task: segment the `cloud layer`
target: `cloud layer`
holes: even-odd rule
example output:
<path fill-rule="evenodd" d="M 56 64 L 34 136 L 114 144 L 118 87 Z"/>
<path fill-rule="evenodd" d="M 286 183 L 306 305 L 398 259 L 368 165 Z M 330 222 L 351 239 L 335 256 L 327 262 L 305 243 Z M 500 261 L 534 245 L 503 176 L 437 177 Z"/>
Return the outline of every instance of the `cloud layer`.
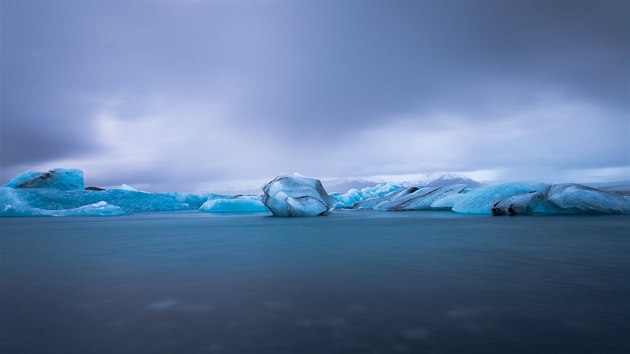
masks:
<path fill-rule="evenodd" d="M 337 3 L 197 3 L 2 3 L 2 89 L 0 159 L 3 181 L 24 169 L 42 169 L 58 166 L 84 168 L 89 183 L 103 185 L 126 183 L 140 185 L 150 190 L 196 190 L 269 179 L 278 173 L 298 171 L 312 176 L 356 176 L 441 171 L 494 171 L 497 178 L 545 180 L 582 177 L 627 178 L 630 99 L 630 7 L 626 1 L 558 2 Z"/>

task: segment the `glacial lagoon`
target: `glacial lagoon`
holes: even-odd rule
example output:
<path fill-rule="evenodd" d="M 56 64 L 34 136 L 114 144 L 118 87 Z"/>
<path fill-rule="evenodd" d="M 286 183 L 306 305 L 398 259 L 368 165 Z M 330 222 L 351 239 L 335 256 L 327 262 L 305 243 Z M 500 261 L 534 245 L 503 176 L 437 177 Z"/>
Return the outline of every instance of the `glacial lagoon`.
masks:
<path fill-rule="evenodd" d="M 216 214 L 185 211 L 105 217 L 0 217 L 0 279 L 0 353 L 300 353 L 555 353 L 630 352 L 630 215 L 571 215 L 504 217 L 464 215 L 447 211 L 379 212 L 368 210 L 338 210 L 323 218 L 277 218 L 268 213 Z"/>

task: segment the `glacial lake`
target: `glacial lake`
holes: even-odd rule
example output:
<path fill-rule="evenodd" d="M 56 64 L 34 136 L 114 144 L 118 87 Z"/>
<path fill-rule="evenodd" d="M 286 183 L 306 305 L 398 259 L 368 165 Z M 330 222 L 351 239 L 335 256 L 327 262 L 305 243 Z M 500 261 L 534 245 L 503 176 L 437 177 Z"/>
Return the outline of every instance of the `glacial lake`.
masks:
<path fill-rule="evenodd" d="M 545 216 L 511 217 L 468 216 L 447 212 L 409 212 L 337 211 L 330 216 L 310 218 L 275 218 L 265 214 L 217 215 L 194 212 L 140 214 L 120 217 L 0 218 L 0 353 L 9 353 L 484 353 L 630 353 L 630 216 Z"/>

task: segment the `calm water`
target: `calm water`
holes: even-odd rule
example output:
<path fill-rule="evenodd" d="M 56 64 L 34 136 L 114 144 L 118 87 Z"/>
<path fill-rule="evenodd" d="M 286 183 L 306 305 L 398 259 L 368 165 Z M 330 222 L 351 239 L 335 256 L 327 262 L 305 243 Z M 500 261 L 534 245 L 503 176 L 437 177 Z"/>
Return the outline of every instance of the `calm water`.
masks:
<path fill-rule="evenodd" d="M 198 213 L 166 213 L 103 218 L 0 218 L 0 353 L 463 353 L 603 353 L 630 352 L 630 218 L 626 216 L 534 217 L 474 217 L 438 212 L 389 213 L 342 211 L 327 217 L 296 219 L 276 218 L 260 215 L 220 216 Z"/>

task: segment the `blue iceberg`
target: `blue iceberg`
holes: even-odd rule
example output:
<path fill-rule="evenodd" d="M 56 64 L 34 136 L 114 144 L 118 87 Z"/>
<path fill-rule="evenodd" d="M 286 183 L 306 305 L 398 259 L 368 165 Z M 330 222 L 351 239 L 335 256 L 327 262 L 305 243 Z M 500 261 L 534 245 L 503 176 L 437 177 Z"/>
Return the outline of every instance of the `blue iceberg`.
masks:
<path fill-rule="evenodd" d="M 401 198 L 411 193 L 412 193 L 419 189 L 416 187 L 412 187 L 408 188 L 402 188 L 391 192 L 383 196 L 364 200 L 358 202 L 354 204 L 353 209 L 372 209 L 381 203 Z"/>
<path fill-rule="evenodd" d="M 263 188 L 263 202 L 271 211 L 276 216 L 312 216 L 325 215 L 331 208 L 331 201 L 329 196 L 319 180 L 311 178 L 298 176 L 278 176 L 268 183 Z"/>
<path fill-rule="evenodd" d="M 577 184 L 560 184 L 551 186 L 546 192 L 547 199 L 555 205 L 563 209 L 572 213 L 602 213 L 607 214 L 630 213 L 630 199 L 626 198 L 615 193 L 601 190 Z"/>
<path fill-rule="evenodd" d="M 492 214 L 492 209 L 497 203 L 514 196 L 518 195 L 544 191 L 549 185 L 541 183 L 506 183 L 497 185 L 482 187 L 461 195 L 453 204 L 452 210 L 459 213 L 472 214 L 483 214 L 488 215 Z"/>
<path fill-rule="evenodd" d="M 213 213 L 230 213 L 237 212 L 241 213 L 262 212 L 269 212 L 269 210 L 262 202 L 260 196 L 240 196 L 237 197 L 209 198 L 199 209 L 199 211 Z"/>
<path fill-rule="evenodd" d="M 76 169 L 63 169 L 59 168 L 44 172 L 39 172 L 27 171 L 17 176 L 7 183 L 4 187 L 19 188 L 47 188 L 61 190 L 84 190 L 84 182 L 83 171 Z"/>
<path fill-rule="evenodd" d="M 77 207 L 63 208 L 64 207 L 49 209 L 50 205 L 32 205 L 29 201 L 31 191 L 28 191 L 4 187 L 0 187 L 0 203 L 3 207 L 0 211 L 0 216 L 110 216 L 127 214 L 124 210 L 118 206 L 110 204 L 104 201 L 100 201 L 93 203 Z"/>
<path fill-rule="evenodd" d="M 455 199 L 453 195 L 457 196 L 470 190 L 466 184 L 456 184 L 454 185 L 445 185 L 441 187 L 409 187 L 402 190 L 398 189 L 384 195 L 379 195 L 359 201 L 354 204 L 354 208 L 359 209 L 370 209 L 384 211 L 402 211 L 421 210 L 444 209 L 450 209 Z"/>
<path fill-rule="evenodd" d="M 420 210 L 443 209 L 451 209 L 450 202 L 446 202 L 445 199 L 449 200 L 453 199 L 452 196 L 459 196 L 466 190 L 467 186 L 466 184 L 458 184 L 454 185 L 447 185 L 437 188 L 423 188 L 388 206 L 387 211 L 405 211 Z"/>
<path fill-rule="evenodd" d="M 60 210 L 73 209 L 102 202 L 118 207 L 126 213 L 167 211 L 186 210 L 198 209 L 209 197 L 183 193 L 156 193 L 138 192 L 114 189 L 101 191 L 83 190 L 62 191 L 54 189 L 39 188 L 35 189 L 17 189 L 2 187 L 0 191 L 0 200 L 3 206 L 18 203 L 27 207 L 24 211 L 32 208 L 46 210 Z M 5 211 L 4 207 L 0 211 L 0 215 L 18 215 L 12 212 Z M 29 215 L 25 211 L 18 214 L 21 215 Z M 48 215 L 37 212 L 32 215 Z"/>
<path fill-rule="evenodd" d="M 492 209 L 492 215 L 518 215 L 541 214 L 625 214 L 630 213 L 630 200 L 615 193 L 601 190 L 578 184 L 557 184 L 549 186 L 542 192 L 535 192 L 513 196 L 497 203 Z"/>
<path fill-rule="evenodd" d="M 334 208 L 370 209 L 383 211 L 450 210 L 459 213 L 489 215 L 567 214 L 630 214 L 630 199 L 626 196 L 577 184 L 510 183 L 472 188 L 478 184 L 471 180 L 450 176 L 434 179 L 425 186 L 404 187 L 386 183 L 329 196 L 319 180 L 300 176 L 278 176 L 263 187 L 264 196 L 231 196 L 212 194 L 201 195 L 185 193 L 153 193 L 140 191 L 123 183 L 120 188 L 107 190 L 96 187 L 84 188 L 83 172 L 76 169 L 56 169 L 46 172 L 23 172 L 0 189 L 0 216 L 102 216 L 164 211 L 195 210 L 212 213 L 257 212 L 270 212 L 278 216 L 307 216 L 324 215 Z"/>
<path fill-rule="evenodd" d="M 105 190 L 101 188 L 91 187 L 84 190 L 83 171 L 75 169 L 55 169 L 48 172 L 25 172 L 12 179 L 5 187 L 0 187 L 0 216 L 41 216 L 50 215 L 54 216 L 87 215 L 118 215 L 139 212 L 186 210 L 197 209 L 210 197 L 184 193 L 151 193 L 138 191 L 124 184 L 122 189 Z"/>
<path fill-rule="evenodd" d="M 359 190 L 354 188 L 343 194 L 336 193 L 330 194 L 334 208 L 348 208 L 353 207 L 356 203 L 376 198 L 380 198 L 390 193 L 401 189 L 402 187 L 397 185 L 386 183 L 378 184 L 374 186 L 363 188 Z"/>

